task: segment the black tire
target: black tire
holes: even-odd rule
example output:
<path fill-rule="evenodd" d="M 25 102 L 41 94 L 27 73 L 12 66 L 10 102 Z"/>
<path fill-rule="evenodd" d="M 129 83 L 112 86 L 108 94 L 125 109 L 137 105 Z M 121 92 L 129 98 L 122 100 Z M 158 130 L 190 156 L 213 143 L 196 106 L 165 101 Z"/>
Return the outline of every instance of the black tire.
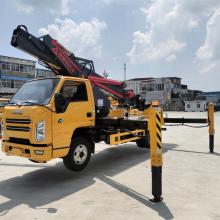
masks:
<path fill-rule="evenodd" d="M 28 160 L 34 163 L 43 163 L 41 162 L 30 159 Z"/>
<path fill-rule="evenodd" d="M 80 171 L 84 169 L 87 165 L 91 157 L 91 145 L 88 140 L 82 137 L 77 137 L 72 140 L 72 141 L 70 149 L 67 155 L 63 159 L 64 166 L 68 169 L 72 171 Z"/>
<path fill-rule="evenodd" d="M 136 140 L 136 143 L 139 148 L 150 148 L 149 138 L 147 137 L 146 137 Z"/>

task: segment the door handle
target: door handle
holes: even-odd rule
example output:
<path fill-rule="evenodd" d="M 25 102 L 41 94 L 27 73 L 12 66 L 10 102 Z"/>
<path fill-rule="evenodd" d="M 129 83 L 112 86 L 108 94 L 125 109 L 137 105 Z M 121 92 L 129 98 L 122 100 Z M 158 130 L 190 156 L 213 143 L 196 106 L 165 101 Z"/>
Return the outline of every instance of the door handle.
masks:
<path fill-rule="evenodd" d="M 87 112 L 86 116 L 87 114 L 87 117 L 92 117 L 92 113 L 91 112 Z"/>
<path fill-rule="evenodd" d="M 62 123 L 64 120 L 61 118 L 59 118 L 58 121 L 58 123 Z"/>

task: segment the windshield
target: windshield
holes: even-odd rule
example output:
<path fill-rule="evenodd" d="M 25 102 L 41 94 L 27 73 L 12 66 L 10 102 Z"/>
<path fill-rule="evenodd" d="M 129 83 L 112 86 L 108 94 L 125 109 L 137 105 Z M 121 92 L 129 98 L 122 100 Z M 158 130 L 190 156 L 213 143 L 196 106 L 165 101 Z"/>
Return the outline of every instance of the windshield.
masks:
<path fill-rule="evenodd" d="M 26 102 L 26 103 L 30 102 L 29 103 L 44 105 L 47 105 L 49 102 L 52 94 L 59 80 L 59 78 L 52 78 L 54 79 L 49 79 L 35 80 L 27 82 L 21 86 L 21 87 L 10 101 L 11 104 L 21 104 Z"/>

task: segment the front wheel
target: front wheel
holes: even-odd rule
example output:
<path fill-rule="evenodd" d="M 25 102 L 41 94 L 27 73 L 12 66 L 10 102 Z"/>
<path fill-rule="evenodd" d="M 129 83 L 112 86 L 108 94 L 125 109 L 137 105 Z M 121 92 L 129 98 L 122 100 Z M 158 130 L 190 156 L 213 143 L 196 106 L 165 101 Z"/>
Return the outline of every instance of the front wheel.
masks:
<path fill-rule="evenodd" d="M 70 149 L 67 155 L 63 159 L 64 166 L 68 169 L 74 171 L 80 171 L 84 169 L 87 165 L 91 157 L 91 146 L 89 142 L 85 138 L 79 137 L 77 137 L 72 140 L 72 141 Z"/>

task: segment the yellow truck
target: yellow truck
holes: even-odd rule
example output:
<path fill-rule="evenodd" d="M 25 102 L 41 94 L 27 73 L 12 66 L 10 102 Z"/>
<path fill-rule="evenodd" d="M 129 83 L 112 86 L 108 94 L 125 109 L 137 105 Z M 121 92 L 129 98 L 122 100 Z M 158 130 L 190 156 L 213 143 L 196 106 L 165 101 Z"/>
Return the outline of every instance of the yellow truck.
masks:
<path fill-rule="evenodd" d="M 91 154 L 95 152 L 95 143 L 103 141 L 108 144 L 113 145 L 121 144 L 131 141 L 137 141 L 137 145 L 144 148 L 149 147 L 149 135 L 148 120 L 143 117 L 130 118 L 117 113 L 117 110 L 111 109 L 109 95 L 115 98 L 124 105 L 123 109 L 133 107 L 140 109 L 144 107 L 143 101 L 137 98 L 132 91 L 126 91 L 124 83 L 104 78 L 96 73 L 92 61 L 77 57 L 62 46 L 48 35 L 38 38 L 30 34 L 27 30 L 25 26 L 21 25 L 16 28 L 13 33 L 11 45 L 27 52 L 38 58 L 40 62 L 52 70 L 57 76 L 52 78 L 36 79 L 24 83 L 4 109 L 2 121 L 2 149 L 6 154 L 11 155 L 25 157 L 34 162 L 46 162 L 54 158 L 62 158 L 66 168 L 75 171 L 79 171 L 86 167 L 90 159 Z"/>

